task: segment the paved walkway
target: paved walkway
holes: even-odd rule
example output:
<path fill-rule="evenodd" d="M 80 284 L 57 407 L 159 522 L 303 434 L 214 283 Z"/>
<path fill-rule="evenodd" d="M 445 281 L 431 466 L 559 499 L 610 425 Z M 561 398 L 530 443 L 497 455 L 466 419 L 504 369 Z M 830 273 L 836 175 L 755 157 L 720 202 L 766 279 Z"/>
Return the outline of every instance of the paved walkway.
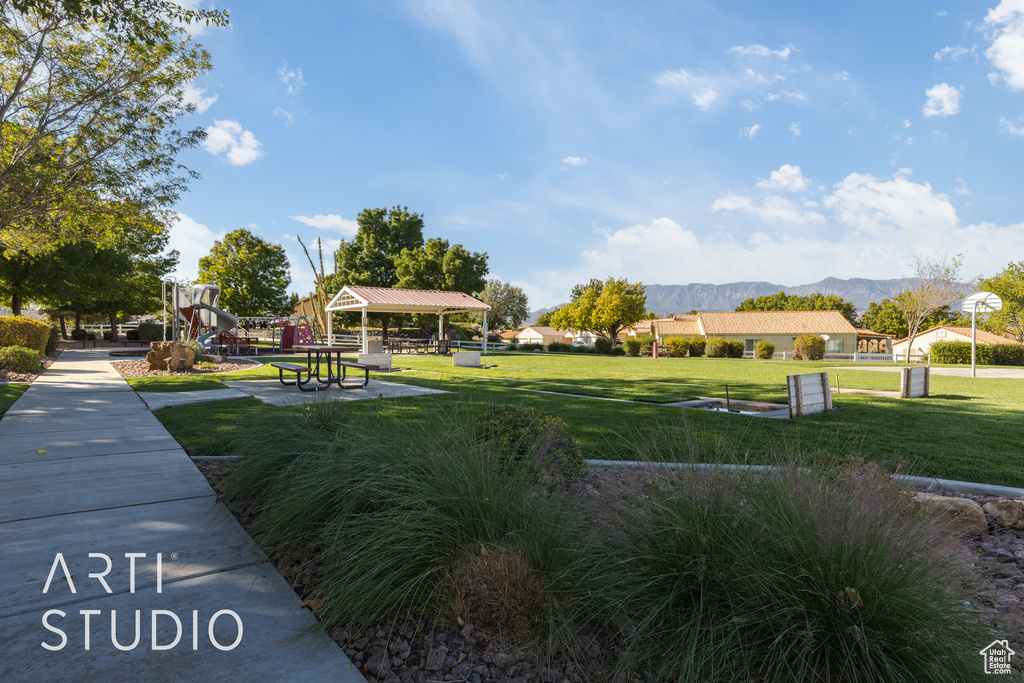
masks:
<path fill-rule="evenodd" d="M 0 681 L 325 681 L 364 682 L 363 678 L 329 637 L 289 639 L 314 621 L 289 585 L 256 549 L 251 539 L 220 503 L 191 460 L 108 362 L 108 350 L 67 350 L 0 419 Z M 111 635 L 116 620 L 116 643 Z"/>

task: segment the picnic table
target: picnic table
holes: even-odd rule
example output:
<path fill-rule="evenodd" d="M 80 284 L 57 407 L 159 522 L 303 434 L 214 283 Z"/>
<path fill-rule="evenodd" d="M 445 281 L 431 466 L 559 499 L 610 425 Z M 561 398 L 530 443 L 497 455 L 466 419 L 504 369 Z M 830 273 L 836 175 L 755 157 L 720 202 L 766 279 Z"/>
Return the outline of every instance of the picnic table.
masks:
<path fill-rule="evenodd" d="M 271 365 L 279 369 L 279 381 L 286 386 L 297 385 L 301 391 L 315 391 L 335 384 L 340 388 L 365 388 L 368 384 L 370 370 L 377 370 L 380 366 L 341 361 L 341 352 L 351 353 L 352 347 L 322 345 L 296 345 L 292 348 L 307 352 L 307 362 L 305 366 L 289 363 L 272 363 Z M 349 368 L 364 371 L 364 380 L 362 384 L 345 386 L 344 382 L 347 377 L 347 372 Z M 326 356 L 327 378 L 322 378 L 320 369 L 321 361 Z M 284 371 L 295 373 L 296 377 L 294 381 L 284 381 Z M 317 384 L 310 388 L 306 388 L 314 378 Z M 339 370 L 337 374 L 333 372 L 333 365 L 337 365 Z M 313 354 L 316 354 L 316 366 L 313 365 Z M 335 360 L 331 359 L 331 354 L 335 354 Z M 306 380 L 301 378 L 306 374 Z"/>
<path fill-rule="evenodd" d="M 400 353 L 411 352 L 422 353 L 432 351 L 441 354 L 445 354 L 449 352 L 450 343 L 449 340 L 426 339 L 412 339 L 396 338 L 387 340 L 383 344 L 385 350 L 395 353 Z"/>

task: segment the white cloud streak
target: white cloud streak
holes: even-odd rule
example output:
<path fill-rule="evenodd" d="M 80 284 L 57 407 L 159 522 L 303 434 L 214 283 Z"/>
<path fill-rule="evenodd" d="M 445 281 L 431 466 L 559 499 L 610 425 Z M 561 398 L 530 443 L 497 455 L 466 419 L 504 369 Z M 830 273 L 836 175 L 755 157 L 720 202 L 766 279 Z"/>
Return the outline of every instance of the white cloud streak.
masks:
<path fill-rule="evenodd" d="M 179 254 L 179 262 L 172 275 L 180 279 L 193 281 L 197 279 L 199 270 L 198 261 L 201 257 L 208 255 L 216 241 L 224 238 L 226 232 L 216 232 L 185 214 L 179 212 L 169 230 L 168 250 L 177 250 Z"/>
<path fill-rule="evenodd" d="M 352 237 L 357 233 L 358 225 L 356 221 L 343 218 L 336 214 L 305 216 L 304 215 L 290 216 L 288 217 L 307 226 L 316 228 L 322 230 L 330 230 L 342 233 L 346 237 Z"/>
<path fill-rule="evenodd" d="M 294 97 L 303 89 L 306 84 L 301 68 L 289 69 L 286 64 L 278 69 L 277 73 L 280 80 L 284 85 L 287 93 L 290 97 Z"/>
<path fill-rule="evenodd" d="M 197 113 L 205 113 L 218 99 L 218 95 L 204 96 L 208 89 L 197 87 L 194 82 L 189 82 L 184 85 L 183 92 L 185 101 L 195 105 Z"/>
<path fill-rule="evenodd" d="M 792 46 L 787 46 L 777 50 L 773 50 L 765 46 L 758 44 L 743 46 L 734 46 L 727 51 L 730 53 L 745 57 L 754 57 L 763 58 L 776 57 L 782 60 L 787 60 L 793 50 Z"/>
<path fill-rule="evenodd" d="M 587 161 L 586 157 L 572 156 L 568 156 L 562 159 L 562 164 L 569 166 L 578 166 L 585 165 Z"/>
<path fill-rule="evenodd" d="M 215 120 L 214 125 L 206 129 L 207 137 L 202 144 L 204 149 L 215 156 L 224 158 L 230 164 L 236 166 L 243 166 L 253 162 L 264 154 L 260 150 L 261 144 L 255 137 L 251 131 L 246 130 L 235 120 Z"/>
<path fill-rule="evenodd" d="M 752 139 L 756 136 L 761 129 L 761 124 L 755 124 L 751 126 L 743 128 L 739 131 L 739 136 L 747 138 Z"/>
<path fill-rule="evenodd" d="M 800 166 L 796 166 L 785 164 L 775 171 L 772 171 L 768 179 L 763 179 L 758 182 L 758 186 L 770 189 L 775 189 L 786 190 L 792 192 L 799 192 L 808 189 L 808 182 L 802 175 Z"/>

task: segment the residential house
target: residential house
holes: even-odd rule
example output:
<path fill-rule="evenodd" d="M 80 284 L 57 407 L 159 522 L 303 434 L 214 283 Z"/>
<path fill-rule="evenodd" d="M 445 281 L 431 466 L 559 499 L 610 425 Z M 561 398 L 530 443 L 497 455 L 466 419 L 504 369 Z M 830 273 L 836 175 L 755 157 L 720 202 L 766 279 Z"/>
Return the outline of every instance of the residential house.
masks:
<path fill-rule="evenodd" d="M 534 325 L 525 327 L 516 334 L 521 344 L 531 343 L 547 345 L 553 342 L 568 343 L 572 343 L 575 336 L 572 332 L 564 330 L 560 330 L 547 326 L 538 326 Z"/>
<path fill-rule="evenodd" d="M 932 344 L 937 342 L 956 341 L 971 342 L 972 328 L 965 326 L 956 326 L 940 325 L 921 332 L 914 337 L 912 355 L 925 356 L 929 354 Z M 976 343 L 988 345 L 1013 344 L 1017 343 L 1013 337 L 999 335 L 980 329 L 976 329 Z M 902 357 L 907 353 L 909 338 L 897 340 L 893 345 L 893 352 Z"/>

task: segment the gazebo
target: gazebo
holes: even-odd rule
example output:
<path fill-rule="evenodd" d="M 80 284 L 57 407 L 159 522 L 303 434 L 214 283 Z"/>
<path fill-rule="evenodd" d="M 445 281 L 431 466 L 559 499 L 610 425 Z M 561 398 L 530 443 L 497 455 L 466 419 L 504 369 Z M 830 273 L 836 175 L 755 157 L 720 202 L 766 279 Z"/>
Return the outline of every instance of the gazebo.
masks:
<path fill-rule="evenodd" d="M 439 333 L 443 339 L 444 329 L 443 319 L 445 315 L 467 312 L 483 312 L 483 353 L 487 353 L 487 313 L 492 307 L 462 292 L 400 289 L 364 286 L 344 286 L 325 308 L 327 314 L 328 338 L 333 338 L 332 320 L 334 311 L 361 311 L 362 343 L 362 352 L 367 353 L 367 335 L 368 313 L 434 314 L 439 316 Z"/>

